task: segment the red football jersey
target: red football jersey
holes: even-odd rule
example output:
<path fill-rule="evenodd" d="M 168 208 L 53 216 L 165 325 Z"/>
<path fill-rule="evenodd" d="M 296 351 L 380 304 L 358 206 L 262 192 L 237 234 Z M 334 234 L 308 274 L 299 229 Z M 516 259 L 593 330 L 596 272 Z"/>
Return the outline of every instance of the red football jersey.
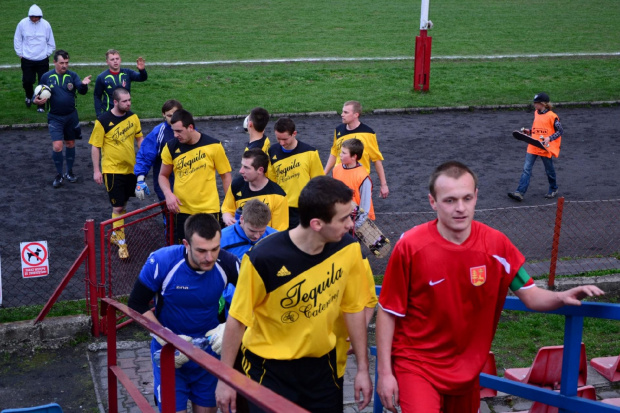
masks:
<path fill-rule="evenodd" d="M 457 245 L 446 240 L 438 233 L 436 220 L 413 228 L 404 234 L 395 246 L 387 267 L 379 300 L 380 307 L 397 317 L 391 355 L 395 363 L 401 362 L 428 379 L 440 392 L 448 394 L 459 394 L 471 387 L 483 367 L 492 342 L 508 289 L 515 275 L 525 261 L 524 257 L 504 234 L 474 220 L 470 236 L 463 244 Z"/>

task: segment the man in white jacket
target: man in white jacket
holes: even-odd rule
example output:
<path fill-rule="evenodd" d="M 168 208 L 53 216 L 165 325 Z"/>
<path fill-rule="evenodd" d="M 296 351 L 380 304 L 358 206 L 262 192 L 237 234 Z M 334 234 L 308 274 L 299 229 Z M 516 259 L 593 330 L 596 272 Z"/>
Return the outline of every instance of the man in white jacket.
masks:
<path fill-rule="evenodd" d="M 14 37 L 14 50 L 21 60 L 22 78 L 22 82 L 26 97 L 25 102 L 27 107 L 31 107 L 34 91 L 33 86 L 38 77 L 39 82 L 44 73 L 50 70 L 49 61 L 49 57 L 55 50 L 55 42 L 51 26 L 48 21 L 42 18 L 43 14 L 40 7 L 35 4 L 30 7 L 28 16 L 20 21 L 17 26 Z M 44 112 L 44 105 L 39 105 L 38 112 Z"/>

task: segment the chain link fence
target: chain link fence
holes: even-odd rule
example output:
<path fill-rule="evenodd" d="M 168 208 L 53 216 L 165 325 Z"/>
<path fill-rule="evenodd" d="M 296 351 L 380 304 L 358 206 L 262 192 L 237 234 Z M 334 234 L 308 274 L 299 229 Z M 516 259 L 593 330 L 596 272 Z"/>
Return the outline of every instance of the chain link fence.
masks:
<path fill-rule="evenodd" d="M 525 256 L 527 261 L 525 267 L 529 274 L 535 277 L 548 276 L 553 263 L 556 275 L 573 275 L 595 271 L 620 272 L 620 227 L 617 223 L 620 212 L 620 199 L 599 201 L 559 201 L 545 205 L 476 210 L 476 219 L 506 234 Z M 124 225 L 130 258 L 122 259 L 118 257 L 118 247 L 110 243 L 111 221 L 107 221 L 96 227 L 97 234 L 96 251 L 100 295 L 118 299 L 122 299 L 129 294 L 150 252 L 169 244 L 160 205 L 156 204 L 127 214 Z M 5 239 L 0 239 L 0 249 L 3 307 L 12 307 L 45 304 L 61 281 L 85 245 L 84 228 L 75 229 L 74 236 L 48 240 L 50 276 L 24 279 L 22 274 L 19 242 L 11 242 Z M 433 211 L 420 212 L 378 213 L 376 222 L 394 246 L 401 234 L 412 227 L 434 219 L 436 215 Z M 59 301 L 81 299 L 88 296 L 88 273 L 81 267 L 61 294 Z M 384 274 L 389 257 L 380 259 L 368 254 L 374 274 Z"/>
<path fill-rule="evenodd" d="M 616 271 L 620 274 L 620 226 L 617 222 L 620 218 L 620 199 L 597 201 L 564 201 L 561 197 L 557 202 L 539 206 L 529 206 L 476 210 L 475 219 L 503 232 L 526 257 L 525 269 L 533 277 L 549 276 L 551 265 L 555 263 L 555 275 L 574 275 L 598 271 Z M 376 213 L 376 223 L 390 240 L 393 245 L 397 242 L 402 233 L 415 226 L 434 219 L 437 215 L 434 211 L 420 212 Z M 389 257 L 379 259 L 369 254 L 370 263 L 375 274 L 384 274 Z"/>
<path fill-rule="evenodd" d="M 2 292 L 2 306 L 6 308 L 45 304 L 61 281 L 86 244 L 84 228 L 77 228 L 66 237 L 52 237 L 28 240 L 0 239 L 0 261 Z M 22 263 L 20 242 L 38 242 L 47 241 L 49 268 L 49 275 L 40 277 L 24 278 L 22 274 Z M 60 297 L 61 301 L 84 299 L 86 286 L 84 280 L 88 277 L 83 266 L 78 271 L 63 291 Z"/>

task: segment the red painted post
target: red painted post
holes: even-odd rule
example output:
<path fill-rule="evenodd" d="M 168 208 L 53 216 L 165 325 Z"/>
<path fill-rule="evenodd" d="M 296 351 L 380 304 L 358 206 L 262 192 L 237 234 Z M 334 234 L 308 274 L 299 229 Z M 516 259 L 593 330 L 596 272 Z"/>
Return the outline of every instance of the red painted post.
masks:
<path fill-rule="evenodd" d="M 160 364 L 161 366 L 161 398 L 162 404 L 161 413 L 175 413 L 176 409 L 175 377 L 175 367 L 174 360 L 176 348 L 171 344 L 166 344 L 161 350 Z"/>
<path fill-rule="evenodd" d="M 116 341 L 116 330 L 115 326 L 116 320 L 116 309 L 112 306 L 102 301 L 102 309 L 106 310 L 107 328 L 107 350 L 108 372 L 108 408 L 109 413 L 118 413 L 117 378 L 111 368 L 117 364 Z"/>
<path fill-rule="evenodd" d="M 99 299 L 97 286 L 98 284 L 96 269 L 95 227 L 94 220 L 90 219 L 85 222 L 86 240 L 88 248 L 87 267 L 87 271 L 89 283 L 89 303 L 88 303 L 92 321 L 92 330 L 93 336 L 98 337 L 100 333 L 100 321 L 98 307 L 98 299 Z"/>
<path fill-rule="evenodd" d="M 414 90 L 419 90 L 428 91 L 430 83 L 430 62 L 432 38 L 427 36 L 427 30 L 420 30 L 420 35 L 416 37 L 414 68 Z"/>
<path fill-rule="evenodd" d="M 558 257 L 559 244 L 561 229 L 563 210 L 564 201 L 564 197 L 559 197 L 557 203 L 555 223 L 553 239 L 552 246 L 551 258 L 548 283 L 548 287 L 553 288 L 554 286 L 555 275 Z"/>

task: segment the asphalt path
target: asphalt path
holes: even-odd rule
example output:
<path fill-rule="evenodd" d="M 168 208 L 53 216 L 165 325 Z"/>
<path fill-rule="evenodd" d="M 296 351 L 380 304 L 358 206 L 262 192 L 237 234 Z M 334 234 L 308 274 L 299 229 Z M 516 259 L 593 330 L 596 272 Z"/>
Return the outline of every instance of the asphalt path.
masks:
<path fill-rule="evenodd" d="M 2 266 L 3 300 L 6 307 L 44 301 L 49 296 L 84 245 L 82 228 L 86 219 L 94 219 L 97 223 L 110 218 L 111 209 L 105 189 L 93 182 L 89 141 L 92 125 L 82 127 L 84 139 L 76 142 L 77 152 L 74 171 L 79 177 L 79 182 L 54 189 L 51 184 L 56 173 L 51 158 L 51 142 L 46 128 L 0 130 L 2 145 L 1 157 L 0 190 L 5 209 L 0 227 L 0 254 Z M 533 111 L 470 110 L 427 113 L 405 113 L 362 116 L 361 120 L 376 131 L 380 147 L 385 159 L 384 163 L 390 194 L 387 199 L 380 199 L 378 192 L 378 179 L 373 169 L 371 176 L 375 185 L 373 196 L 376 214 L 431 211 L 428 201 L 428 178 L 433 169 L 444 161 L 456 159 L 470 166 L 479 176 L 479 190 L 478 209 L 501 208 L 523 205 L 542 205 L 550 203 L 544 196 L 547 191 L 547 182 L 542 162 L 535 163 L 531 184 L 523 203 L 519 204 L 507 197 L 507 192 L 516 190 L 525 157 L 525 144 L 512 138 L 511 132 L 532 123 Z M 560 195 L 569 200 L 619 199 L 620 106 L 607 107 L 561 108 L 556 110 L 564 128 L 561 156 L 555 161 Z M 299 139 L 317 148 L 323 163 L 327 161 L 335 127 L 341 122 L 339 116 L 315 116 L 293 115 Z M 235 174 L 239 170 L 241 155 L 248 138 L 242 128 L 242 119 L 199 121 L 197 129 L 222 141 Z M 26 280 L 21 277 L 19 242 L 48 240 L 52 276 Z M 127 206 L 130 211 L 157 201 L 152 194 L 148 200 L 142 201 L 132 198 Z M 72 297 L 84 297 L 84 286 L 81 275 L 73 284 Z M 143 129 L 146 134 L 154 127 L 155 123 L 144 123 Z M 273 119 L 267 127 L 267 134 L 273 139 Z M 406 217 L 399 222 L 400 228 L 407 228 L 408 223 Z M 617 225 L 617 217 L 602 217 L 609 219 L 611 225 Z"/>

